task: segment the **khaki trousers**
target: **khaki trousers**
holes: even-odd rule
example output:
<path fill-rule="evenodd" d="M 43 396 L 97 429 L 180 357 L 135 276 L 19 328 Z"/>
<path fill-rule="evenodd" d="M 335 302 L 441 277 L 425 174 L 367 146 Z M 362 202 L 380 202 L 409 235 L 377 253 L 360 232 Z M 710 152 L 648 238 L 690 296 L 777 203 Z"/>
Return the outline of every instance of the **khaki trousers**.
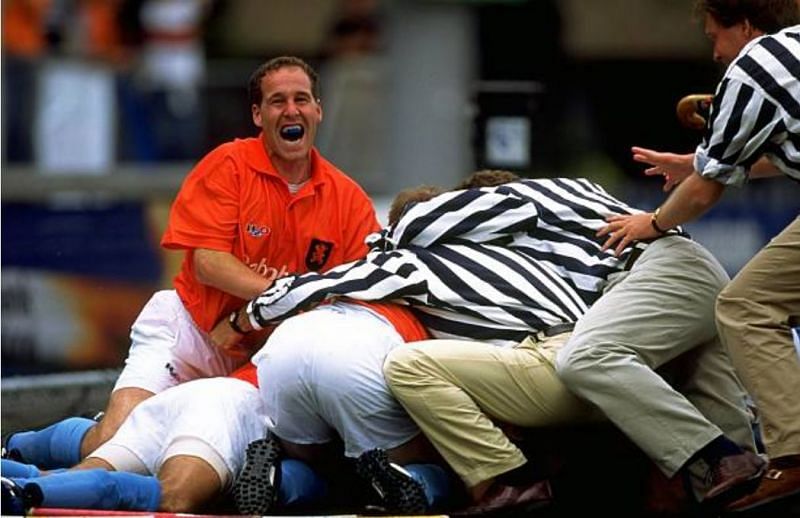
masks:
<path fill-rule="evenodd" d="M 602 419 L 601 415 L 567 391 L 556 375 L 553 365 L 554 354 L 570 334 L 565 333 L 539 343 L 530 338 L 513 348 L 502 348 L 479 342 L 452 340 L 433 340 L 411 343 L 390 352 L 384 365 L 384 375 L 391 390 L 447 462 L 469 487 L 525 464 L 526 458 L 489 417 L 519 426 L 532 427 L 555 425 L 570 422 Z"/>
<path fill-rule="evenodd" d="M 522 465 L 527 460 L 490 418 L 525 427 L 547 426 L 604 419 L 603 414 L 571 393 L 554 371 L 554 358 L 567 343 L 599 346 L 599 354 L 591 357 L 580 377 L 600 382 L 597 395 L 605 411 L 670 477 L 692 454 L 723 433 L 742 447 L 755 450 L 743 389 L 716 335 L 713 324 L 714 299 L 728 276 L 705 248 L 680 237 L 658 240 L 643 253 L 632 270 L 621 274 L 575 329 L 580 335 L 563 334 L 538 343 L 529 338 L 514 348 L 501 348 L 478 342 L 439 340 L 411 343 L 390 352 L 384 365 L 384 376 L 392 392 L 468 488 Z M 660 374 L 666 375 L 681 392 L 673 388 Z"/>
<path fill-rule="evenodd" d="M 793 344 L 788 321 L 790 316 L 800 317 L 800 218 L 797 218 L 758 253 L 751 260 L 721 293 L 717 300 L 716 317 L 720 336 L 727 348 L 740 377 L 756 403 L 761 417 L 764 444 L 769 455 L 773 458 L 793 454 L 800 454 L 800 358 Z"/>
<path fill-rule="evenodd" d="M 622 272 L 611 281 L 603 295 L 578 321 L 570 339 L 559 351 L 556 361 L 558 375 L 569 389 L 596 406 L 670 477 L 707 443 L 722 434 L 744 447 L 753 450 L 754 446 L 743 388 L 736 376 L 730 359 L 719 341 L 714 324 L 714 303 L 719 292 L 729 279 L 724 269 L 707 250 L 695 242 L 677 236 L 662 238 L 650 244 L 629 271 Z M 662 367 L 679 380 L 674 387 L 662 376 Z M 691 351 L 690 361 L 670 362 Z"/>

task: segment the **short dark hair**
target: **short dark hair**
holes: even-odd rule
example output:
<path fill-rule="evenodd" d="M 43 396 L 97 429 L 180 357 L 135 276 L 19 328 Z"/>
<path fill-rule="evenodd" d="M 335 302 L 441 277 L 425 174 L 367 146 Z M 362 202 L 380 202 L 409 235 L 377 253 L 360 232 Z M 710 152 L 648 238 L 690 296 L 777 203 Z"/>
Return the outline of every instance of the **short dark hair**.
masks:
<path fill-rule="evenodd" d="M 520 180 L 519 176 L 512 172 L 504 170 L 492 170 L 487 169 L 474 172 L 464 180 L 456 186 L 456 189 L 467 189 L 485 187 L 491 187 Z"/>
<path fill-rule="evenodd" d="M 418 187 L 406 189 L 397 194 L 390 207 L 388 217 L 388 224 L 391 226 L 395 225 L 402 215 L 413 205 L 417 203 L 427 201 L 436 196 L 445 192 L 442 188 L 435 186 L 423 185 Z"/>
<path fill-rule="evenodd" d="M 252 74 L 249 80 L 248 91 L 249 98 L 251 105 L 260 105 L 263 99 L 263 93 L 261 87 L 262 80 L 266 74 L 287 67 L 296 67 L 302 69 L 310 79 L 312 92 L 315 99 L 319 100 L 320 96 L 319 89 L 319 77 L 316 71 L 307 63 L 299 58 L 291 56 L 281 56 L 269 60 L 259 66 Z"/>
<path fill-rule="evenodd" d="M 800 23 L 800 7 L 797 0 L 697 0 L 695 7 L 695 14 L 701 17 L 706 14 L 710 15 L 720 25 L 727 28 L 746 20 L 755 28 L 767 34 L 771 34 L 793 25 Z"/>

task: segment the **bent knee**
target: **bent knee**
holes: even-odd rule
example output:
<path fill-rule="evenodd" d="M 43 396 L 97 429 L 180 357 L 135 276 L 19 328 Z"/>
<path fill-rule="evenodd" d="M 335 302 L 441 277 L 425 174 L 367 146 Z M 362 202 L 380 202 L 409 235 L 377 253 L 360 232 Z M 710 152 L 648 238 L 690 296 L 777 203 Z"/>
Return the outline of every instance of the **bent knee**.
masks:
<path fill-rule="evenodd" d="M 573 339 L 569 340 L 557 353 L 555 357 L 554 365 L 557 376 L 567 385 L 577 383 L 582 377 L 587 368 L 590 369 L 594 365 L 596 369 L 597 357 L 596 359 L 597 348 L 592 346 L 586 341 L 581 339 L 573 334 Z"/>

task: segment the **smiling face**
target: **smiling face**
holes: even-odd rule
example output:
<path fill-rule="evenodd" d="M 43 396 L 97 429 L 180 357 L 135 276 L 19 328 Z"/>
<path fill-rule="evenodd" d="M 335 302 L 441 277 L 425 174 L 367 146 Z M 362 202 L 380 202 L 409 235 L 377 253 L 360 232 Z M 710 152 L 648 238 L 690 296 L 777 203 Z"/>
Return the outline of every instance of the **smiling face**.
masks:
<path fill-rule="evenodd" d="M 252 104 L 252 115 L 254 124 L 263 130 L 264 145 L 274 164 L 280 169 L 308 159 L 310 151 L 314 144 L 317 128 L 322 119 L 322 109 L 320 103 L 313 95 L 311 79 L 300 67 L 288 66 L 266 73 L 261 80 L 261 91 L 263 96 L 260 105 Z"/>
<path fill-rule="evenodd" d="M 746 20 L 734 24 L 727 28 L 721 24 L 710 14 L 705 14 L 705 34 L 711 41 L 713 45 L 713 57 L 715 61 L 728 65 L 733 61 L 745 45 L 753 39 L 764 34 L 755 28 Z"/>

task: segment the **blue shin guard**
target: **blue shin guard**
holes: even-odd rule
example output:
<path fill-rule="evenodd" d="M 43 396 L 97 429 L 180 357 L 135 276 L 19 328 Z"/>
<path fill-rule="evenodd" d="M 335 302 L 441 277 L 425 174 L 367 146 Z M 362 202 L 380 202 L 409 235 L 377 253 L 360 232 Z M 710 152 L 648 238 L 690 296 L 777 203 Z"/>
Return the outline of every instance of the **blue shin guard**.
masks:
<path fill-rule="evenodd" d="M 327 493 L 327 484 L 312 468 L 302 461 L 291 459 L 283 459 L 280 464 L 280 480 L 278 491 L 277 503 L 282 507 L 298 506 L 313 503 L 325 497 Z"/>
<path fill-rule="evenodd" d="M 65 419 L 41 430 L 15 433 L 9 437 L 6 447 L 9 452 L 14 452 L 23 462 L 33 464 L 42 469 L 67 468 L 76 465 L 81 459 L 80 451 L 83 438 L 88 430 L 97 424 L 94 420 L 77 417 Z"/>
<path fill-rule="evenodd" d="M 112 472 L 100 469 L 72 470 L 52 475 L 29 479 L 21 479 L 17 481 L 29 495 L 35 495 L 36 505 L 46 507 L 53 507 L 86 509 L 154 511 L 158 509 L 161 498 L 161 484 L 155 477 L 123 472 Z"/>

